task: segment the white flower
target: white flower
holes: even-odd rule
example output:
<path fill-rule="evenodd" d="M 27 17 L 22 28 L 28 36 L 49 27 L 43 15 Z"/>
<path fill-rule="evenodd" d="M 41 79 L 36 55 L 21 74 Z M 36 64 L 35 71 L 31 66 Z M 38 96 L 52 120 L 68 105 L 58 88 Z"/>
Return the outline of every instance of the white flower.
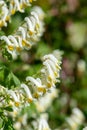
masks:
<path fill-rule="evenodd" d="M 13 5 L 13 9 L 15 9 L 21 12 L 25 12 L 20 8 L 20 4 L 19 0 L 14 0 L 12 4 Z M 10 4 L 11 4 L 11 3 L 10 2 Z"/>
<path fill-rule="evenodd" d="M 21 123 L 19 122 L 15 122 L 17 123 L 14 123 L 13 127 L 17 130 L 20 130 L 21 126 Z"/>
<path fill-rule="evenodd" d="M 53 71 L 53 72 L 56 78 L 57 77 L 58 79 L 59 75 L 59 71 L 53 61 L 52 61 L 48 59 L 48 60 L 45 61 L 50 65 L 50 66 Z M 59 67 L 60 67 L 60 66 L 59 65 Z"/>
<path fill-rule="evenodd" d="M 54 98 L 58 97 L 58 92 L 56 88 L 51 88 L 49 93 L 47 93 L 38 99 L 35 103 L 36 107 L 39 112 L 45 112 L 47 109 L 48 108 L 50 107 Z"/>
<path fill-rule="evenodd" d="M 8 38 L 15 47 L 19 47 L 19 45 L 15 37 L 11 35 L 9 35 Z"/>
<path fill-rule="evenodd" d="M 26 29 L 24 27 L 20 26 L 18 29 L 18 31 L 20 31 L 22 35 L 22 37 L 25 41 L 26 37 Z"/>
<path fill-rule="evenodd" d="M 34 26 L 31 21 L 27 16 L 25 19 L 25 20 L 27 23 L 28 28 L 29 32 L 29 36 L 31 36 L 35 33 Z"/>
<path fill-rule="evenodd" d="M 1 9 L 0 16 L 0 27 L 7 26 L 7 21 L 9 20 L 9 16 L 8 13 L 9 15 L 9 11 L 7 7 L 7 6 L 4 1 L 0 1 L 0 11 Z"/>
<path fill-rule="evenodd" d="M 39 93 L 37 94 L 43 94 L 45 91 L 45 86 L 41 84 L 43 83 L 41 81 L 38 77 L 38 79 L 36 79 L 32 77 L 28 76 L 27 78 L 26 76 L 26 81 L 29 82 L 30 80 L 30 84 L 31 83 L 33 88 Z M 34 85 L 35 85 L 35 86 L 34 87 Z"/>
<path fill-rule="evenodd" d="M 27 100 L 30 104 L 33 100 L 33 98 L 31 92 L 29 88 L 26 84 L 21 84 L 21 88 L 23 88 L 27 96 Z"/>
<path fill-rule="evenodd" d="M 55 83 L 55 77 L 54 73 L 52 69 L 47 61 L 46 61 L 42 64 L 46 67 L 47 71 L 45 71 L 47 78 L 48 82 L 53 83 L 51 82 Z"/>
<path fill-rule="evenodd" d="M 4 15 L 3 14 L 2 21 L 4 22 L 4 26 L 7 26 L 6 19 L 8 15 L 8 10 L 6 6 L 3 6 L 2 10 Z"/>
<path fill-rule="evenodd" d="M 70 130 L 77 130 L 77 126 L 78 127 L 74 120 L 70 119 L 72 118 L 67 118 L 66 120 L 70 127 Z"/>
<path fill-rule="evenodd" d="M 38 130 L 51 130 L 45 117 L 43 116 L 45 115 L 42 115 L 39 120 L 39 123 Z"/>
<path fill-rule="evenodd" d="M 82 59 L 80 59 L 77 64 L 78 73 L 79 72 L 84 73 L 86 70 L 86 62 Z"/>
<path fill-rule="evenodd" d="M 35 11 L 38 15 L 40 20 L 43 20 L 45 16 L 45 14 L 43 10 L 38 6 L 36 6 L 32 8 L 32 11 Z"/>
<path fill-rule="evenodd" d="M 75 107 L 72 111 L 73 114 L 77 116 L 76 117 L 83 121 L 84 120 L 84 116 L 80 109 L 76 108 Z"/>
<path fill-rule="evenodd" d="M 8 93 L 12 98 L 15 102 L 15 106 L 18 107 L 19 107 L 20 103 L 20 101 L 16 94 L 13 90 L 9 90 L 7 91 Z"/>
<path fill-rule="evenodd" d="M 6 42 L 7 46 L 5 47 L 7 47 L 7 51 L 11 54 L 12 54 L 13 57 L 15 55 L 14 48 L 14 44 L 12 44 L 10 40 L 9 40 L 7 36 L 3 36 L 2 35 L 1 40 L 4 40 Z"/>
<path fill-rule="evenodd" d="M 51 54 L 47 54 L 49 55 L 45 55 L 43 58 L 43 60 L 49 59 L 53 61 L 55 63 L 57 63 L 58 62 L 56 58 L 54 58 L 56 57 Z"/>
<path fill-rule="evenodd" d="M 36 24 L 35 27 L 36 31 L 38 31 L 40 27 L 40 21 L 36 12 L 32 11 L 31 14 L 35 19 L 36 20 Z"/>
<path fill-rule="evenodd" d="M 84 128 L 83 129 L 83 130 L 87 130 L 87 127 L 86 127 Z"/>
<path fill-rule="evenodd" d="M 72 111 L 72 113 L 70 117 L 66 119 L 67 122 L 71 129 L 72 130 L 77 130 L 80 124 L 81 125 L 82 124 L 84 120 L 84 116 L 82 112 L 80 112 L 82 111 L 77 108 L 74 108 Z"/>
<path fill-rule="evenodd" d="M 18 31 L 21 32 L 22 37 L 18 37 L 19 41 L 21 47 L 27 49 L 31 48 L 31 44 L 27 39 L 26 41 L 27 36 L 27 32 L 26 28 L 22 27 L 20 27 L 19 26 Z"/>

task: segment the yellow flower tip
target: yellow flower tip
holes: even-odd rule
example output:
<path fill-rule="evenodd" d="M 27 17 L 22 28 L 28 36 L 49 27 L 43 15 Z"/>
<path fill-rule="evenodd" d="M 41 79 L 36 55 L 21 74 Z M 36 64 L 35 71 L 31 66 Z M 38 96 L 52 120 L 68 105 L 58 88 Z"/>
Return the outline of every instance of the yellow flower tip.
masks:
<path fill-rule="evenodd" d="M 26 45 L 29 49 L 31 46 L 30 44 L 26 44 Z"/>
<path fill-rule="evenodd" d="M 40 87 L 38 87 L 38 91 L 41 92 L 43 92 L 44 88 Z"/>
<path fill-rule="evenodd" d="M 32 36 L 33 34 L 33 32 L 29 30 L 29 35 Z"/>
<path fill-rule="evenodd" d="M 13 5 L 15 4 L 13 0 L 11 2 L 12 6 Z"/>
<path fill-rule="evenodd" d="M 29 1 L 31 4 L 33 0 L 29 0 Z"/>
<path fill-rule="evenodd" d="M 20 103 L 19 102 L 15 102 L 15 106 L 18 107 L 20 106 Z"/>
<path fill-rule="evenodd" d="M 28 44 L 27 41 L 23 40 L 22 39 L 22 44 L 23 46 L 27 46 L 29 49 L 31 46 L 31 44 Z"/>
<path fill-rule="evenodd" d="M 6 19 L 6 21 L 9 21 L 10 20 L 10 16 L 7 16 Z"/>
<path fill-rule="evenodd" d="M 24 8 L 28 5 L 27 4 L 23 2 L 22 4 L 22 8 Z"/>
<path fill-rule="evenodd" d="M 57 76 L 59 74 L 56 72 L 54 72 L 55 76 Z"/>
<path fill-rule="evenodd" d="M 11 12 L 12 15 L 14 15 L 16 11 L 15 9 L 12 9 Z"/>
<path fill-rule="evenodd" d="M 23 118 L 21 117 L 17 119 L 19 120 L 17 121 L 22 122 L 23 120 Z"/>
<path fill-rule="evenodd" d="M 48 79 L 51 83 L 52 79 L 52 78 L 49 74 Z"/>
<path fill-rule="evenodd" d="M 3 27 L 4 26 L 4 22 L 2 21 L 0 21 L 0 27 Z"/>
<path fill-rule="evenodd" d="M 56 65 L 56 68 L 59 69 L 60 69 L 60 67 L 57 63 Z"/>
<path fill-rule="evenodd" d="M 27 43 L 27 41 L 26 40 L 22 40 L 22 45 L 25 46 L 30 47 L 31 45 Z"/>
<path fill-rule="evenodd" d="M 36 23 L 35 28 L 38 29 L 40 27 L 38 23 Z"/>
<path fill-rule="evenodd" d="M 52 85 L 49 83 L 47 83 L 47 88 L 51 88 Z"/>
<path fill-rule="evenodd" d="M 21 48 L 20 47 L 16 47 L 16 49 L 19 53 L 21 50 Z"/>
<path fill-rule="evenodd" d="M 25 46 L 26 46 L 26 41 L 24 40 L 22 40 L 22 45 Z"/>
<path fill-rule="evenodd" d="M 15 50 L 14 49 L 14 47 L 10 45 L 9 44 L 8 49 L 11 51 Z"/>
<path fill-rule="evenodd" d="M 33 100 L 30 98 L 28 98 L 27 101 L 28 103 L 32 103 Z"/>
<path fill-rule="evenodd" d="M 24 5 L 22 4 L 20 4 L 20 9 L 23 9 Z"/>
<path fill-rule="evenodd" d="M 34 98 L 39 98 L 39 94 L 38 93 L 34 93 Z"/>
<path fill-rule="evenodd" d="M 41 92 L 46 93 L 46 89 L 42 87 L 38 87 L 38 92 Z"/>

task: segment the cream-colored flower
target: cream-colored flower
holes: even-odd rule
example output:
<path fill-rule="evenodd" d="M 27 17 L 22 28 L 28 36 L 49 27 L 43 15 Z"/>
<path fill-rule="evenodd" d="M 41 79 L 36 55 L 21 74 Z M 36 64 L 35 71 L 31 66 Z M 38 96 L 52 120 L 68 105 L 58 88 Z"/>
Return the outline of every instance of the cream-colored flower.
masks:
<path fill-rule="evenodd" d="M 13 90 L 9 90 L 6 92 L 10 95 L 14 102 L 14 105 L 17 107 L 19 107 L 20 103 L 20 101 L 16 94 Z"/>
<path fill-rule="evenodd" d="M 27 82 L 31 82 L 30 83 L 32 86 L 35 92 L 36 90 L 38 94 L 42 95 L 46 90 L 45 91 L 45 86 L 43 85 L 42 84 L 41 80 L 39 79 L 40 78 L 36 79 L 32 77 L 28 76 L 26 79 Z"/>
<path fill-rule="evenodd" d="M 57 96 L 58 98 L 58 90 L 56 88 L 52 88 L 51 87 L 50 92 L 47 93 L 41 97 L 36 101 L 35 102 L 36 107 L 39 112 L 45 112 L 51 105 L 53 101 Z"/>
<path fill-rule="evenodd" d="M 83 130 L 87 130 L 87 127 L 86 127 L 84 128 L 83 129 Z"/>
<path fill-rule="evenodd" d="M 21 84 L 21 88 L 23 88 L 25 92 L 25 93 L 27 96 L 27 102 L 31 103 L 33 100 L 33 98 L 31 92 L 29 88 L 26 84 Z"/>
<path fill-rule="evenodd" d="M 42 34 L 41 27 L 42 29 L 42 24 L 41 26 L 39 18 L 38 14 L 37 14 L 33 11 L 32 13 L 31 11 L 31 16 L 25 18 L 25 20 L 24 24 L 17 29 L 16 33 L 13 34 L 15 35 L 4 36 L 0 37 L 2 38 L 0 39 L 5 41 L 7 45 L 6 44 L 7 51 L 11 54 L 14 59 L 18 56 L 16 55 L 19 55 L 21 51 L 25 49 L 28 50 L 33 46 L 31 45 L 33 45 L 37 42 Z M 41 32 L 41 35 L 40 34 Z"/>
<path fill-rule="evenodd" d="M 76 108 L 75 107 L 72 111 L 72 113 L 70 117 L 66 119 L 67 122 L 71 130 L 77 130 L 80 124 L 81 125 L 82 124 L 84 120 L 84 116 L 80 109 Z"/>
<path fill-rule="evenodd" d="M 42 114 L 39 120 L 39 123 L 38 130 L 51 130 L 48 124 L 46 117 L 45 118 L 44 114 Z"/>

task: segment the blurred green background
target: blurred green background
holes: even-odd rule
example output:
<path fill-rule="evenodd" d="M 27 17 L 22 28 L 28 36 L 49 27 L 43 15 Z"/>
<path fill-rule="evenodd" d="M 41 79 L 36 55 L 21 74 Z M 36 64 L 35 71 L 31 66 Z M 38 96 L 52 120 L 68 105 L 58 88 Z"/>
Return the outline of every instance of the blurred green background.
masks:
<path fill-rule="evenodd" d="M 61 80 L 60 84 L 57 85 L 57 87 L 60 91 L 59 93 L 59 97 L 55 99 L 52 105 L 47 111 L 49 114 L 49 123 L 52 129 L 53 130 L 58 127 L 62 130 L 64 126 L 65 118 L 71 114 L 71 112 L 72 108 L 76 107 L 80 108 L 83 112 L 85 116 L 85 120 L 84 124 L 80 126 L 80 130 L 81 129 L 86 125 L 87 125 L 87 63 L 87 11 L 87 0 L 47 0 L 41 1 L 43 0 L 38 0 L 32 3 L 34 4 L 30 7 L 26 8 L 26 9 L 25 13 L 21 14 L 18 12 L 13 16 L 12 17 L 12 23 L 9 23 L 8 27 L 7 28 L 3 27 L 2 31 L 0 31 L 0 35 L 7 34 L 5 35 L 12 34 L 15 30 L 20 24 L 24 18 L 24 17 L 28 15 L 32 6 L 36 5 L 39 5 L 44 10 L 46 14 L 45 21 L 45 31 L 43 36 L 41 39 L 41 41 L 28 52 L 30 57 L 26 58 L 25 61 L 22 56 L 18 58 L 15 62 L 11 61 L 7 62 L 7 60 L 1 57 L 1 62 L 4 61 L 4 64 L 11 70 L 13 70 L 14 74 L 21 80 L 19 81 L 23 81 L 27 75 L 32 75 L 34 74 L 40 69 L 41 61 L 39 60 L 41 56 L 52 51 L 52 50 L 57 49 L 61 50 L 64 52 L 63 56 L 62 65 L 62 69 L 60 74 L 61 76 L 60 80 Z M 0 79 L 3 85 L 10 87 L 14 80 L 8 85 L 4 81 L 4 79 L 1 74 L 5 72 L 0 71 Z M 9 71 L 8 73 L 7 71 L 8 75 L 9 77 Z M 24 53 L 24 54 L 26 55 L 25 51 Z"/>

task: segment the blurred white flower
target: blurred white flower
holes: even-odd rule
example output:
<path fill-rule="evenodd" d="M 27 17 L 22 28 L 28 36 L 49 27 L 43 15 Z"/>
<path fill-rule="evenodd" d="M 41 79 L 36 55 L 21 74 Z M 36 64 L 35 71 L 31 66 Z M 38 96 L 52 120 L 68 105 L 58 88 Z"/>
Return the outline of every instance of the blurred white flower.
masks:
<path fill-rule="evenodd" d="M 33 98 L 31 92 L 26 84 L 21 84 L 21 88 L 23 88 L 27 96 L 27 100 L 30 104 L 33 100 Z"/>
<path fill-rule="evenodd" d="M 87 28 L 86 30 L 87 25 L 86 25 L 83 23 L 72 23 L 72 25 L 71 23 L 67 29 L 68 37 L 68 38 L 71 45 L 75 50 L 77 50 L 81 49 L 84 45 L 85 41 L 87 40 L 86 35 Z"/>
<path fill-rule="evenodd" d="M 84 128 L 83 129 L 83 130 L 87 130 L 87 127 L 86 127 Z"/>
<path fill-rule="evenodd" d="M 76 108 L 75 107 L 72 111 L 72 113 L 70 117 L 66 119 L 67 122 L 70 128 L 70 130 L 77 130 L 80 124 L 81 125 L 82 124 L 85 118 L 83 114 L 80 109 Z"/>
<path fill-rule="evenodd" d="M 39 120 L 39 123 L 38 130 L 51 130 L 48 124 L 46 117 L 45 118 L 44 114 L 42 114 Z"/>
<path fill-rule="evenodd" d="M 86 70 L 86 64 L 85 60 L 81 59 L 77 62 L 77 70 L 79 75 L 83 75 Z"/>
<path fill-rule="evenodd" d="M 53 100 L 57 97 L 58 97 L 58 90 L 55 88 L 51 88 L 50 92 L 45 94 L 45 95 L 42 96 L 44 97 L 41 97 L 36 101 L 35 102 L 36 107 L 39 112 L 45 112 L 51 105 Z"/>

